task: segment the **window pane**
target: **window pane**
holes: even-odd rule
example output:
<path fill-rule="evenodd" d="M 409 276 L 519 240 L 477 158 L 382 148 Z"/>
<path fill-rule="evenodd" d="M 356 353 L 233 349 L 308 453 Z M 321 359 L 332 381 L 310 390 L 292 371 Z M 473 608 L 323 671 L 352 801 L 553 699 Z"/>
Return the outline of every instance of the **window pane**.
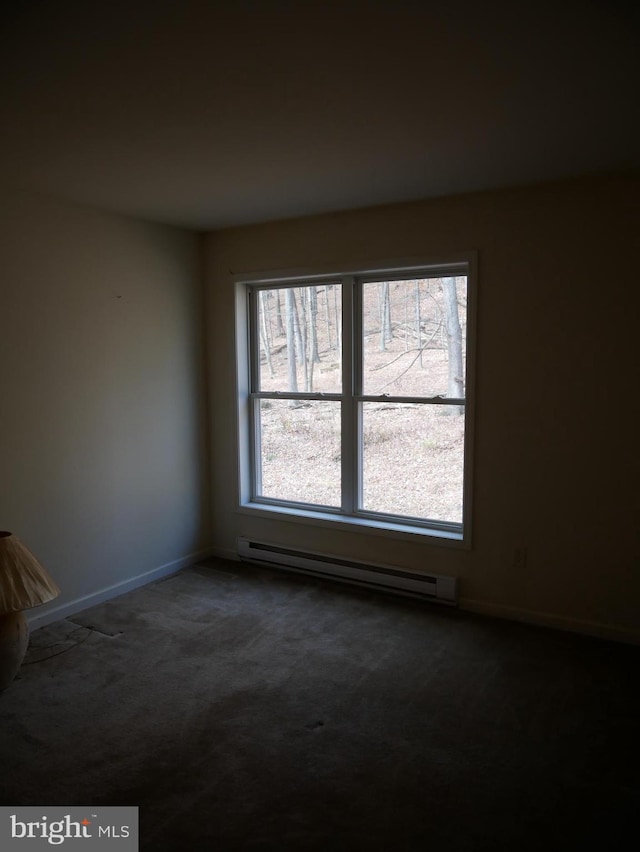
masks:
<path fill-rule="evenodd" d="M 462 523 L 464 436 L 463 406 L 415 405 L 384 403 L 363 403 L 363 509 L 390 514 Z"/>
<path fill-rule="evenodd" d="M 337 507 L 341 501 L 340 402 L 316 401 L 266 400 L 262 399 L 259 410 L 261 439 L 258 449 L 262 470 L 262 488 L 258 495 L 274 499 Z"/>
<path fill-rule="evenodd" d="M 363 390 L 365 395 L 431 396 L 440 395 L 463 398 L 466 357 L 466 326 L 467 276 L 458 276 L 363 283 Z"/>
<path fill-rule="evenodd" d="M 258 391 L 340 393 L 341 387 L 342 287 L 338 284 L 322 284 L 279 289 L 255 290 L 258 306 L 259 368 Z"/>

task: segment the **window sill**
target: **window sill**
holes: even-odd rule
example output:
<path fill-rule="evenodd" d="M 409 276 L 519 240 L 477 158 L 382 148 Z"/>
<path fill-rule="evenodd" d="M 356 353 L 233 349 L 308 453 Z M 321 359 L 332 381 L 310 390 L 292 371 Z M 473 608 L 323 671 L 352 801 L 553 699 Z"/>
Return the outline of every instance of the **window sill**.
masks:
<path fill-rule="evenodd" d="M 442 530 L 426 527 L 420 527 L 374 519 L 349 516 L 336 513 L 318 512 L 312 510 L 288 507 L 256 502 L 247 502 L 239 506 L 239 513 L 263 518 L 268 517 L 294 523 L 365 533 L 401 540 L 415 542 L 419 540 L 425 543 L 468 549 L 469 545 L 462 532 Z"/>

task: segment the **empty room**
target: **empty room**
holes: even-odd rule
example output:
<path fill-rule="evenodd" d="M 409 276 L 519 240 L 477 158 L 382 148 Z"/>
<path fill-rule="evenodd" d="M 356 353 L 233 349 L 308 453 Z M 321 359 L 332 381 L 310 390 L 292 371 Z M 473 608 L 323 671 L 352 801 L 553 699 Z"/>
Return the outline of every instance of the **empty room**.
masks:
<path fill-rule="evenodd" d="M 638 814 L 640 611 L 638 460 L 633 395 L 637 383 L 635 254 L 638 241 L 638 13 L 632 4 L 591 0 L 530 4 L 369 0 L 342 4 L 272 0 L 11 3 L 1 23 L 0 368 L 4 401 L 0 415 L 0 849 L 83 844 L 126 850 L 523 850 L 621 848 Z"/>

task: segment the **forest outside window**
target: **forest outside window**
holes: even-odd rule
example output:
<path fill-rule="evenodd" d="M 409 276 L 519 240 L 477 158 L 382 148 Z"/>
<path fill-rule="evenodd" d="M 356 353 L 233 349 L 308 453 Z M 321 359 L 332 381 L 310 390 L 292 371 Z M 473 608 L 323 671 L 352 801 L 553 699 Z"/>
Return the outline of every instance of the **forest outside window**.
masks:
<path fill-rule="evenodd" d="M 241 436 L 242 504 L 303 515 L 462 539 L 469 506 L 468 330 L 471 277 L 468 262 L 440 266 L 351 275 L 249 282 L 244 285 L 246 333 L 241 338 L 248 351 L 240 358 L 247 375 L 241 378 Z"/>

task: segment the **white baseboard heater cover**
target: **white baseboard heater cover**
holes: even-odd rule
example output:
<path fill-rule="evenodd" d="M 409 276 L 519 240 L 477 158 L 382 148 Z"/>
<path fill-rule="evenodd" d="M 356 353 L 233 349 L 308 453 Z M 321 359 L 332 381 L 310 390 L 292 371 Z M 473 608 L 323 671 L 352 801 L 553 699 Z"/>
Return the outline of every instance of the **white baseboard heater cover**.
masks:
<path fill-rule="evenodd" d="M 390 591 L 407 596 L 423 598 L 435 602 L 451 605 L 457 605 L 457 578 L 412 573 L 388 566 L 367 564 L 332 556 L 309 552 L 300 551 L 263 542 L 238 538 L 238 553 L 241 560 L 261 563 L 314 576 L 323 577 L 371 588 Z"/>

